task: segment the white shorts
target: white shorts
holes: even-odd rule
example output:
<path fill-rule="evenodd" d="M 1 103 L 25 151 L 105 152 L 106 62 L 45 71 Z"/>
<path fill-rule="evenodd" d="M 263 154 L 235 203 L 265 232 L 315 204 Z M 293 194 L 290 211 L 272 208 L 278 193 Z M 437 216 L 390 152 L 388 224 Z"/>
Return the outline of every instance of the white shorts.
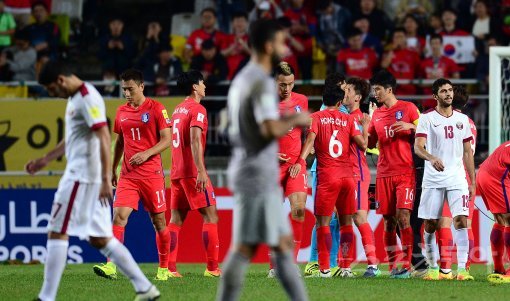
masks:
<path fill-rule="evenodd" d="M 105 205 L 99 200 L 100 184 L 94 183 L 83 183 L 73 180 L 62 178 L 55 194 L 51 216 L 51 220 L 48 224 L 48 231 L 74 236 L 78 236 L 81 239 L 87 239 L 90 237 L 112 237 L 111 209 L 109 204 Z"/>
<path fill-rule="evenodd" d="M 469 191 L 467 187 L 456 187 L 454 188 L 423 188 L 422 190 L 418 213 L 418 217 L 426 220 L 435 219 L 440 219 L 442 215 L 442 212 L 445 200 L 447 201 L 453 218 L 460 215 L 469 216 Z"/>

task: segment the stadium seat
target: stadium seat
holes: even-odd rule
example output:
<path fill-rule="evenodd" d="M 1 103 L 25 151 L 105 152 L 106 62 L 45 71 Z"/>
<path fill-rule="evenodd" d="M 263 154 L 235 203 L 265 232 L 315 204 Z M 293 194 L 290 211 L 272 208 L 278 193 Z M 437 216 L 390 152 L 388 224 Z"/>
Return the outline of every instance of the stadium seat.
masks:
<path fill-rule="evenodd" d="M 172 17 L 171 28 L 171 35 L 178 35 L 188 37 L 191 33 L 191 32 L 200 27 L 200 20 L 199 16 L 194 14 L 188 13 L 182 13 L 178 14 L 174 14 Z"/>
<path fill-rule="evenodd" d="M 175 34 L 171 34 L 170 37 L 171 45 L 173 48 L 173 52 L 175 56 L 180 58 L 182 60 L 185 47 L 186 43 L 187 40 L 185 36 Z"/>
<path fill-rule="evenodd" d="M 28 96 L 28 86 L 21 85 L 17 86 L 10 86 L 0 85 L 0 94 L 4 99 L 9 98 L 27 98 Z"/>
<path fill-rule="evenodd" d="M 57 15 L 67 15 L 70 19 L 76 18 L 81 20 L 82 18 L 82 14 L 83 4 L 84 0 L 53 0 L 51 6 L 51 13 Z"/>

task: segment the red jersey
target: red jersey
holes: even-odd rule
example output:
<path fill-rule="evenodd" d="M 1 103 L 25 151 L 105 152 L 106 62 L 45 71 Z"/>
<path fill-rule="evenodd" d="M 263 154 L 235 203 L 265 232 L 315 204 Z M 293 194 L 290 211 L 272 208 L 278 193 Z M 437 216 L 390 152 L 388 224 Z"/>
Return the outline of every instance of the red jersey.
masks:
<path fill-rule="evenodd" d="M 396 79 L 406 79 L 411 80 L 415 79 L 418 72 L 418 68 L 420 67 L 420 60 L 419 56 L 417 52 L 409 49 L 399 49 L 393 51 L 394 56 L 388 69 L 390 73 L 392 73 Z M 406 95 L 416 94 L 416 87 L 412 84 L 403 84 L 398 86 L 398 93 Z"/>
<path fill-rule="evenodd" d="M 494 152 L 481 164 L 479 168 L 479 172 L 484 171 L 495 178 L 500 179 L 502 183 L 506 180 L 510 179 L 509 173 L 510 167 L 510 141 L 507 141 L 494 150 Z"/>
<path fill-rule="evenodd" d="M 439 60 L 435 60 L 435 59 L 431 57 L 426 59 L 422 61 L 420 68 L 423 77 L 427 79 L 447 78 L 451 78 L 454 73 L 459 71 L 458 65 L 451 59 L 445 56 L 440 56 Z"/>
<path fill-rule="evenodd" d="M 369 128 L 369 134 L 372 138 L 377 137 L 380 153 L 377 166 L 377 178 L 401 175 L 414 174 L 414 164 L 412 151 L 413 145 L 413 131 L 409 130 L 405 131 L 396 132 L 392 129 L 392 125 L 397 121 L 401 121 L 409 123 L 415 123 L 419 118 L 419 112 L 416 106 L 410 102 L 398 100 L 396 104 L 389 108 L 383 106 L 375 110 Z"/>
<path fill-rule="evenodd" d="M 377 66 L 378 62 L 377 56 L 375 52 L 372 48 L 366 48 L 366 47 L 358 51 L 351 50 L 350 48 L 340 50 L 337 57 L 337 62 L 344 65 L 345 75 L 351 77 L 359 77 L 365 79 L 370 79 L 372 76 L 372 70 Z"/>
<path fill-rule="evenodd" d="M 359 148 L 357 144 L 353 141 L 351 141 L 350 148 L 350 155 L 353 166 L 354 175 L 362 181 L 368 179 L 370 175 L 370 171 L 366 160 L 366 156 L 364 151 Z M 363 116 L 363 114 L 360 109 L 350 112 L 350 117 L 351 115 L 358 126 L 359 124 L 359 130 L 362 131 L 360 120 Z"/>
<path fill-rule="evenodd" d="M 119 135 L 122 135 L 124 142 L 124 152 L 121 173 L 121 177 L 133 179 L 160 178 L 164 177 L 162 163 L 160 154 L 154 155 L 141 165 L 133 165 L 129 164 L 130 158 L 137 153 L 144 151 L 152 147 L 158 143 L 160 139 L 160 131 L 170 126 L 170 121 L 165 107 L 160 103 L 147 97 L 144 102 L 136 109 L 128 104 L 125 104 L 119 107 L 116 114 L 113 131 Z"/>
<path fill-rule="evenodd" d="M 454 29 L 453 31 L 447 32 L 446 30 L 442 30 L 439 34 L 444 37 L 445 36 L 467 36 L 471 35 L 467 32 L 461 29 Z"/>
<path fill-rule="evenodd" d="M 302 135 L 302 127 L 294 127 L 284 136 L 279 139 L 279 152 L 285 154 L 286 156 L 291 158 L 290 163 L 295 163 L 299 156 L 301 152 L 302 143 L 301 139 Z M 308 111 L 308 100 L 306 96 L 295 92 L 291 92 L 290 100 L 284 101 L 279 101 L 279 111 L 281 116 L 286 116 L 296 113 L 294 112 Z"/>
<path fill-rule="evenodd" d="M 250 55 L 245 52 L 240 44 L 236 43 L 237 37 L 234 33 L 230 35 L 226 36 L 221 47 L 222 50 L 228 48 L 233 44 L 236 44 L 236 50 L 231 54 L 225 57 L 226 59 L 229 71 L 227 78 L 230 80 L 232 79 L 239 66 L 240 63 Z M 248 45 L 248 35 L 246 34 L 240 38 Z"/>
<path fill-rule="evenodd" d="M 207 128 L 208 130 L 208 122 L 206 109 L 192 98 L 188 97 L 176 107 L 172 115 L 171 121 L 172 133 L 172 163 L 171 178 L 172 180 L 184 178 L 193 178 L 197 176 L 197 169 L 194 162 L 191 149 L 191 127 L 198 127 L 202 129 L 202 146 L 205 151 Z"/>
<path fill-rule="evenodd" d="M 308 27 L 312 30 L 316 27 L 317 20 L 314 14 L 304 7 L 298 9 L 290 8 L 284 12 L 284 16 L 289 18 L 292 24 L 306 25 Z M 303 46 L 303 51 L 298 51 L 293 47 L 291 46 L 293 50 L 298 57 L 305 56 L 312 56 L 313 48 L 313 43 L 312 34 L 307 33 L 303 33 L 303 34 L 291 32 L 292 36 L 300 42 Z"/>
<path fill-rule="evenodd" d="M 223 44 L 226 37 L 224 33 L 216 30 L 211 33 L 207 33 L 202 29 L 197 29 L 191 33 L 187 40 L 186 47 L 193 50 L 193 55 L 199 55 L 201 50 L 201 46 L 204 41 L 211 39 L 213 40 L 217 48 L 220 49 L 222 44 Z"/>
<path fill-rule="evenodd" d="M 352 169 L 353 170 L 349 147 L 353 136 L 361 135 L 353 117 L 347 114 L 340 112 L 336 109 L 328 109 L 311 114 L 312 122 L 310 131 L 316 134 L 314 145 L 317 161 L 317 171 L 318 175 L 322 176 L 340 178 L 353 177 Z"/>

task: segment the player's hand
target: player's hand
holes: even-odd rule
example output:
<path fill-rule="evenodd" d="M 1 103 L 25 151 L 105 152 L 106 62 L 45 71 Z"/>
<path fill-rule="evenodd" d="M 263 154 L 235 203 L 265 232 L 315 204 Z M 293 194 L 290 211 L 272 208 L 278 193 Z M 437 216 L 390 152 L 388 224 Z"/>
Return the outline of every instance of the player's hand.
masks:
<path fill-rule="evenodd" d="M 207 173 L 204 171 L 199 171 L 197 175 L 196 184 L 196 188 L 198 192 L 204 192 L 207 185 L 208 180 Z"/>
<path fill-rule="evenodd" d="M 371 119 L 371 116 L 368 114 L 364 113 L 362 118 L 359 119 L 361 120 L 359 120 L 361 124 L 361 125 L 363 128 L 367 128 L 370 123 Z"/>
<path fill-rule="evenodd" d="M 295 163 L 297 164 L 292 165 L 289 169 L 290 176 L 293 178 L 297 178 L 296 177 L 299 173 L 301 170 L 301 164 L 299 163 Z"/>
<path fill-rule="evenodd" d="M 313 155 L 315 154 L 315 150 L 313 146 L 312 147 L 310 151 L 310 154 Z"/>
<path fill-rule="evenodd" d="M 469 197 L 470 199 L 475 195 L 476 191 L 476 184 L 471 184 L 473 185 L 469 185 L 468 189 L 469 193 Z"/>
<path fill-rule="evenodd" d="M 147 152 L 144 151 L 142 152 L 137 153 L 130 158 L 129 163 L 131 165 L 140 165 L 147 161 L 150 156 Z"/>
<path fill-rule="evenodd" d="M 374 112 L 377 108 L 377 105 L 375 103 L 371 102 L 369 104 L 369 115 L 371 119 L 372 117 Z"/>
<path fill-rule="evenodd" d="M 391 127 L 392 130 L 396 132 L 410 130 L 414 128 L 412 124 L 410 123 L 405 122 L 401 121 L 396 121 Z"/>
<path fill-rule="evenodd" d="M 113 187 L 117 187 L 118 182 L 118 178 L 116 172 L 114 172 L 116 171 L 112 172 L 112 178 L 111 182 Z"/>
<path fill-rule="evenodd" d="M 433 157 L 430 161 L 430 162 L 435 169 L 440 172 L 444 171 L 444 165 L 442 161 L 438 158 L 437 157 Z"/>
<path fill-rule="evenodd" d="M 278 157 L 279 163 L 285 163 L 289 161 L 290 159 L 290 157 L 287 157 L 287 155 L 283 153 L 278 153 Z"/>
<path fill-rule="evenodd" d="M 29 161 L 25 166 L 25 171 L 30 174 L 32 175 L 43 168 L 48 164 L 48 162 L 44 157 Z"/>
<path fill-rule="evenodd" d="M 111 181 L 110 179 L 104 179 L 102 182 L 99 197 L 99 199 L 102 205 L 106 207 L 113 199 L 113 190 L 112 186 Z"/>

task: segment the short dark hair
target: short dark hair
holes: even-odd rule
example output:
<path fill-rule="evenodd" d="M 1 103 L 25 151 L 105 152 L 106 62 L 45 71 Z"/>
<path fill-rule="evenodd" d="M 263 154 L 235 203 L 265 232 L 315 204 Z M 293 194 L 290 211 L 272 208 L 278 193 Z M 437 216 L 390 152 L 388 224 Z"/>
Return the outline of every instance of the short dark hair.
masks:
<path fill-rule="evenodd" d="M 35 1 L 31 6 L 32 11 L 35 7 L 40 6 L 42 6 L 48 13 L 49 9 L 47 5 L 44 1 Z"/>
<path fill-rule="evenodd" d="M 134 69 L 129 69 L 125 71 L 120 75 L 120 79 L 123 81 L 127 81 L 132 80 L 138 85 L 139 85 L 144 82 L 143 78 L 143 74 L 140 70 Z"/>
<path fill-rule="evenodd" d="M 61 61 L 48 61 L 43 67 L 39 75 L 39 79 L 38 80 L 41 85 L 45 86 L 57 81 L 59 76 L 64 76 L 68 77 L 73 74 L 71 70 L 68 65 Z"/>
<path fill-rule="evenodd" d="M 212 7 L 208 7 L 204 8 L 200 13 L 200 15 L 201 17 L 204 13 L 209 12 L 213 14 L 215 18 L 216 16 L 217 18 L 217 11 Z"/>
<path fill-rule="evenodd" d="M 348 33 L 347 35 L 347 39 L 353 38 L 353 37 L 357 36 L 361 36 L 363 33 L 360 29 L 356 28 L 352 28 Z"/>
<path fill-rule="evenodd" d="M 445 85 L 446 84 L 450 84 L 453 88 L 453 85 L 450 80 L 444 78 L 440 78 L 436 80 L 435 80 L 432 85 L 432 91 L 433 95 L 438 95 L 438 92 L 441 86 Z"/>
<path fill-rule="evenodd" d="M 322 96 L 324 106 L 333 106 L 344 99 L 345 93 L 340 87 L 336 86 L 329 86 L 324 88 Z"/>
<path fill-rule="evenodd" d="M 212 39 L 208 39 L 204 41 L 203 41 L 201 45 L 201 49 L 204 50 L 209 50 L 215 48 L 216 48 L 216 46 L 213 40 Z"/>
<path fill-rule="evenodd" d="M 385 88 L 391 88 L 393 89 L 393 93 L 395 93 L 396 85 L 397 85 L 395 77 L 388 70 L 384 69 L 383 69 L 378 72 L 370 79 L 370 83 L 372 86 L 377 85 L 383 86 Z"/>
<path fill-rule="evenodd" d="M 20 29 L 22 30 L 17 30 L 14 34 L 14 40 L 26 41 L 30 41 L 30 36 L 27 30 L 25 29 Z M 1 3 L 1 0 L 0 1 Z"/>
<path fill-rule="evenodd" d="M 406 34 L 406 32 L 404 28 L 402 27 L 397 27 L 393 30 L 392 37 L 395 33 L 399 32 L 403 32 L 402 33 Z"/>
<path fill-rule="evenodd" d="M 345 82 L 346 78 L 345 78 L 344 74 L 343 74 L 339 72 L 334 72 L 327 75 L 324 83 L 325 87 L 330 86 L 336 86 L 341 82 Z"/>
<path fill-rule="evenodd" d="M 202 73 L 200 71 L 191 69 L 191 70 L 182 73 L 178 75 L 176 79 L 177 83 L 177 87 L 186 95 L 190 95 L 193 91 L 193 85 L 198 84 L 199 84 L 199 82 L 204 80 Z"/>
<path fill-rule="evenodd" d="M 266 20 L 260 19 L 253 22 L 250 27 L 249 34 L 249 39 L 251 47 L 258 53 L 265 53 L 265 47 L 266 43 L 271 41 L 275 39 L 276 33 L 282 30 L 282 28 L 277 21 L 271 20 Z"/>
<path fill-rule="evenodd" d="M 276 19 L 277 23 L 284 29 L 290 28 L 292 26 L 292 22 L 291 21 L 288 17 L 284 16 L 283 16 Z"/>
<path fill-rule="evenodd" d="M 351 77 L 347 79 L 346 84 L 354 86 L 354 90 L 356 94 L 361 96 L 361 102 L 367 98 L 370 92 L 370 86 L 368 82 L 364 79 L 357 77 Z"/>
<path fill-rule="evenodd" d="M 332 1 L 333 0 L 319 0 L 317 3 L 316 9 L 319 11 L 322 11 L 326 9 L 331 5 Z"/>
<path fill-rule="evenodd" d="M 439 34 L 435 33 L 431 35 L 429 39 L 430 43 L 433 39 L 439 39 L 442 44 L 443 42 L 443 37 Z"/>
<path fill-rule="evenodd" d="M 466 89 L 463 85 L 454 85 L 453 88 L 454 94 L 452 104 L 453 108 L 458 110 L 462 110 L 462 109 L 467 103 L 469 99 L 469 95 Z"/>
<path fill-rule="evenodd" d="M 275 68 L 275 75 L 277 76 L 282 75 L 286 76 L 293 75 L 295 74 L 294 70 L 290 64 L 286 62 L 280 62 Z"/>
<path fill-rule="evenodd" d="M 246 18 L 244 19 L 248 20 L 248 14 L 244 11 L 237 11 L 233 13 L 231 19 L 232 20 L 239 18 Z"/>

